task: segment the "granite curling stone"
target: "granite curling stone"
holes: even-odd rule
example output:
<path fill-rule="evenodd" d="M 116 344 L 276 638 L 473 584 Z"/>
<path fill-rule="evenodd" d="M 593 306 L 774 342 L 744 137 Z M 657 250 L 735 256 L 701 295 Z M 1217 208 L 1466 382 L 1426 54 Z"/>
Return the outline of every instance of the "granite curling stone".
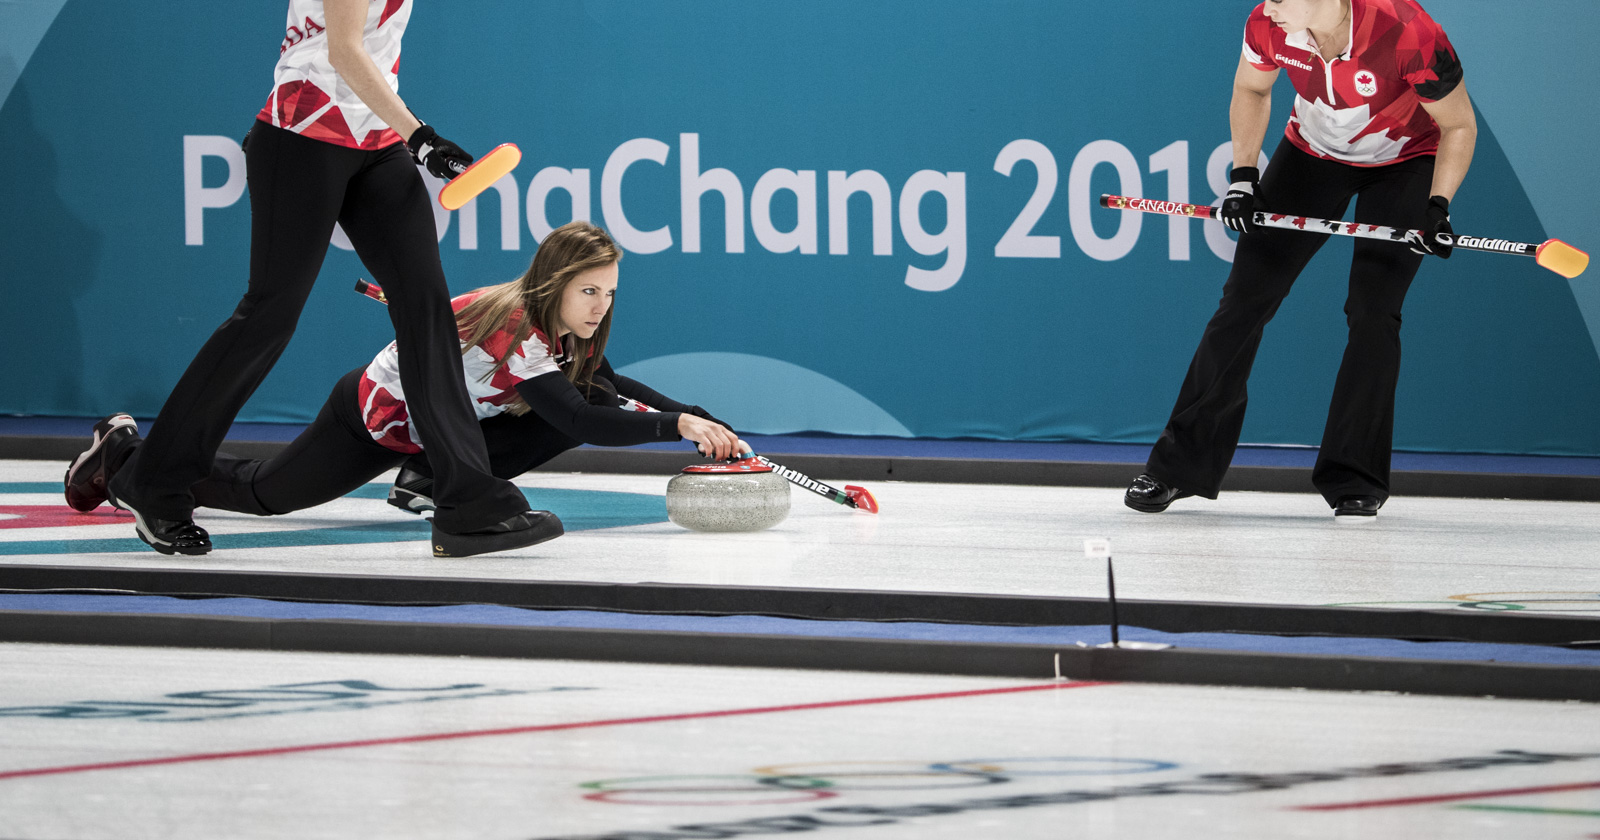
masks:
<path fill-rule="evenodd" d="M 790 511 L 790 483 L 767 466 L 752 458 L 729 463 L 689 466 L 669 481 L 666 493 L 666 503 L 669 519 L 681 527 L 704 532 L 747 532 L 767 529 L 783 521 Z"/>

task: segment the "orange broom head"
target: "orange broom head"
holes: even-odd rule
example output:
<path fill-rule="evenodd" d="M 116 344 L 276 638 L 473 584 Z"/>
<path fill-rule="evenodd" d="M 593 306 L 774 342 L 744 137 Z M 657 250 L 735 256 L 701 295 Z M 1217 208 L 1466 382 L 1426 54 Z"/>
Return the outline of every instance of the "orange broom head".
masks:
<path fill-rule="evenodd" d="M 445 210 L 454 211 L 468 203 L 514 169 L 520 162 L 522 154 L 516 144 L 506 143 L 494 148 L 445 185 L 439 195 L 439 203 Z"/>
<path fill-rule="evenodd" d="M 855 504 L 857 509 L 875 514 L 879 512 L 879 507 L 874 496 L 866 488 L 855 485 L 845 485 L 845 493 Z"/>
<path fill-rule="evenodd" d="M 1536 252 L 1536 260 L 1539 265 L 1569 279 L 1576 278 L 1585 271 L 1589 262 L 1589 253 L 1556 239 L 1550 239 L 1540 245 Z"/>

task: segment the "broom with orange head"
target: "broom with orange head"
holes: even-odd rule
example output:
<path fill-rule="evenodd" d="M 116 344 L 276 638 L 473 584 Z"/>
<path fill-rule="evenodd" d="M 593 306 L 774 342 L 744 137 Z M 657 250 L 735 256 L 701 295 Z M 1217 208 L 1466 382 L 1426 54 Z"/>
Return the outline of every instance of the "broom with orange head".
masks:
<path fill-rule="evenodd" d="M 459 173 L 444 185 L 438 197 L 440 205 L 445 209 L 451 211 L 457 210 L 512 171 L 520 162 L 522 155 L 519 147 L 511 143 L 505 143 L 496 147 L 466 167 L 459 167 L 452 161 L 450 165 L 459 169 Z"/>
<path fill-rule="evenodd" d="M 1587 269 L 1589 253 L 1558 239 L 1549 239 L 1541 243 L 1524 243 L 1495 238 L 1439 234 L 1439 244 L 1464 250 L 1517 255 L 1534 258 L 1537 264 L 1568 279 L 1576 278 Z M 1258 226 L 1391 241 L 1403 243 L 1426 236 L 1422 231 L 1412 231 L 1376 225 L 1337 221 L 1257 211 L 1253 220 Z M 1114 195 L 1101 195 L 1100 205 L 1112 209 L 1208 219 L 1218 219 L 1216 207 Z"/>

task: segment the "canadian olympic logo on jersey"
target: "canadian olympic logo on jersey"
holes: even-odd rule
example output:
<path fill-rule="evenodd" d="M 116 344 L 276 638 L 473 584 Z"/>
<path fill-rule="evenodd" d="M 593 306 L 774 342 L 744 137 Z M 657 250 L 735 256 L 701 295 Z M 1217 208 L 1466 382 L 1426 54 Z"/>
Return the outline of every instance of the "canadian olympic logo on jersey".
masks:
<path fill-rule="evenodd" d="M 1370 97 L 1375 96 L 1378 90 L 1375 76 L 1371 71 L 1363 70 L 1355 74 L 1354 81 L 1356 91 L 1363 97 Z"/>

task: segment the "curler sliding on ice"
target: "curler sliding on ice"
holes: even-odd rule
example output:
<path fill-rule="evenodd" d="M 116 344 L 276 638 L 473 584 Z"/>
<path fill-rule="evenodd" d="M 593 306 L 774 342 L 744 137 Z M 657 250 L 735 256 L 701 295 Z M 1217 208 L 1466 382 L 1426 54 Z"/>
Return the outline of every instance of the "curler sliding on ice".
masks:
<path fill-rule="evenodd" d="M 1549 239 L 1541 243 L 1526 243 L 1490 238 L 1440 233 L 1439 243 L 1456 249 L 1533 257 L 1540 266 L 1569 279 L 1578 278 L 1586 269 L 1590 259 L 1588 253 L 1558 239 Z M 1255 211 L 1254 222 L 1257 226 L 1407 243 L 1414 242 L 1425 235 L 1422 231 Z M 1100 205 L 1107 208 L 1175 216 L 1187 216 L 1215 220 L 1220 219 L 1218 207 L 1164 201 L 1107 194 L 1100 197 Z"/>
<path fill-rule="evenodd" d="M 792 483 L 841 505 L 871 513 L 878 513 L 878 504 L 869 490 L 855 485 L 846 485 L 842 491 L 818 481 L 794 469 L 777 464 L 741 445 L 726 460 L 731 462 L 752 461 L 762 464 Z M 380 303 L 389 303 L 384 291 L 378 284 L 359 278 L 355 285 L 355 291 Z M 650 412 L 659 410 L 644 402 L 630 401 L 630 410 Z M 659 406 L 665 399 L 655 394 L 653 402 Z M 632 382 L 612 374 L 610 378 L 622 382 Z M 402 487 L 397 498 L 406 496 L 406 490 Z M 412 509 L 402 500 L 398 507 Z M 720 423 L 708 415 L 704 415 L 705 419 Z M 691 413 L 699 409 L 687 406 Z M 491 442 L 491 451 L 499 447 Z M 685 408 L 670 402 L 675 408 Z"/>
<path fill-rule="evenodd" d="M 751 449 L 731 428 L 701 407 L 679 402 L 613 370 L 605 356 L 622 251 L 602 228 L 577 220 L 555 230 L 542 241 L 527 270 L 514 280 L 474 290 L 453 299 L 453 374 L 472 401 L 473 433 L 483 442 L 489 474 L 502 481 L 517 477 L 580 445 L 621 446 L 688 440 L 706 457 L 721 462 Z M 270 459 L 245 459 L 217 453 L 205 477 L 191 487 L 198 507 L 264 516 L 288 514 L 343 497 L 389 470 L 399 468 L 387 502 L 411 514 L 433 513 L 431 549 L 434 557 L 457 557 L 524 547 L 561 536 L 565 528 L 553 512 L 528 515 L 534 534 L 500 530 L 467 541 L 440 529 L 442 470 L 433 453 L 451 440 L 424 433 L 415 420 L 421 396 L 405 388 L 399 374 L 402 349 L 397 340 L 336 381 L 314 421 Z M 87 450 L 68 468 L 63 490 L 69 506 L 87 512 L 108 501 L 120 502 L 108 486 L 145 444 L 132 417 L 116 413 L 97 424 Z M 389 297 L 377 283 L 363 283 L 363 293 L 385 303 Z"/>

